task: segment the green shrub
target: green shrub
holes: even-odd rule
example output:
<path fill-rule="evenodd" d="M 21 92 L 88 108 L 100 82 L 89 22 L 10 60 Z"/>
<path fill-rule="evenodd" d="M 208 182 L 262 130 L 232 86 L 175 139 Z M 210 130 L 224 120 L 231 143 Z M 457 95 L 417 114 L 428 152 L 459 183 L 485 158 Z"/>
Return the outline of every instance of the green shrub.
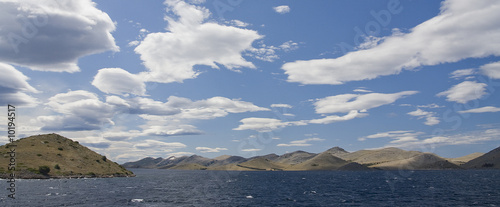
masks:
<path fill-rule="evenodd" d="M 58 150 L 62 151 L 64 149 L 62 147 L 58 147 Z"/>
<path fill-rule="evenodd" d="M 44 175 L 48 175 L 49 171 L 50 173 L 50 168 L 47 166 L 39 166 L 39 167 L 38 171 L 42 174 Z"/>
<path fill-rule="evenodd" d="M 57 163 L 54 167 L 55 169 L 60 170 L 61 169 L 59 165 Z"/>

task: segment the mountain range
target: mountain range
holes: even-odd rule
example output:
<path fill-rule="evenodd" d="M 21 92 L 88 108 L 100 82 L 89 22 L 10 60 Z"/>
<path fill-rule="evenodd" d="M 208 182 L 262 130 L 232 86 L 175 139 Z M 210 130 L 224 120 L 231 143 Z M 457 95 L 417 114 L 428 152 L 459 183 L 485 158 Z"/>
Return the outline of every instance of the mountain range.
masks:
<path fill-rule="evenodd" d="M 321 170 L 348 170 L 352 171 L 365 170 L 434 170 L 457 169 L 500 169 L 500 147 L 493 150 L 487 153 L 475 153 L 461 157 L 455 158 L 444 158 L 432 153 L 421 152 L 417 151 L 408 151 L 396 148 L 387 148 L 371 150 L 361 150 L 353 152 L 349 152 L 339 147 L 334 147 L 320 153 L 312 153 L 304 151 L 297 151 L 281 155 L 271 154 L 247 158 L 236 156 L 224 155 L 211 159 L 197 155 L 176 157 L 172 156 L 167 158 L 155 158 L 149 157 L 133 162 L 128 162 L 122 165 L 127 168 L 173 169 L 186 170 L 224 170 L 247 171 L 298 171 Z"/>

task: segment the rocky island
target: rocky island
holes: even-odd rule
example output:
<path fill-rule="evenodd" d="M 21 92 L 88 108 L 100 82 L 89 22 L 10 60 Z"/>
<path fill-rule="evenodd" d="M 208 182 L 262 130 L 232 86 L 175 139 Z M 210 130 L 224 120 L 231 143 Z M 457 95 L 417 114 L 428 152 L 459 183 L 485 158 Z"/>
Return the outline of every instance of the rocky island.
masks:
<path fill-rule="evenodd" d="M 15 178 L 30 179 L 66 178 L 103 177 L 130 177 L 135 175 L 118 164 L 80 144 L 76 141 L 66 138 L 57 134 L 46 134 L 23 138 L 7 144 L 0 147 L 0 178 L 6 179 L 10 177 L 11 173 L 15 173 Z M 12 149 L 15 149 L 15 171 L 9 170 L 10 164 L 12 163 L 11 156 Z"/>

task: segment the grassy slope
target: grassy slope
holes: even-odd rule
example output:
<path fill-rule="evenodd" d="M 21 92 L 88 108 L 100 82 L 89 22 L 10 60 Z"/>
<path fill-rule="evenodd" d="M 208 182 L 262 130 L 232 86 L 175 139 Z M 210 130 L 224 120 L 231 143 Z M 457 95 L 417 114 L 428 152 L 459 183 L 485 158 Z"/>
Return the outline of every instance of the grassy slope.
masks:
<path fill-rule="evenodd" d="M 460 167 L 450 162 L 443 158 L 431 153 L 425 153 L 406 159 L 387 162 L 371 166 L 375 167 L 388 170 L 427 170 L 450 169 L 461 169 Z"/>
<path fill-rule="evenodd" d="M 460 165 L 464 164 L 468 162 L 485 154 L 486 153 L 481 153 L 477 152 L 468 155 L 456 158 L 448 158 L 447 160 L 455 164 Z"/>
<path fill-rule="evenodd" d="M 50 170 L 49 176 L 60 176 L 89 175 L 104 176 L 117 174 L 126 175 L 132 175 L 132 172 L 125 169 L 116 163 L 97 153 L 80 144 L 69 139 L 56 134 L 47 134 L 24 138 L 16 141 L 16 162 L 17 164 L 16 171 L 28 170 L 33 171 L 37 171 L 40 166 L 48 166 Z M 10 144 L 0 146 L 0 173 L 5 173 L 9 162 L 9 154 L 5 154 L 11 149 L 8 148 Z M 57 164 L 60 169 L 55 169 Z"/>

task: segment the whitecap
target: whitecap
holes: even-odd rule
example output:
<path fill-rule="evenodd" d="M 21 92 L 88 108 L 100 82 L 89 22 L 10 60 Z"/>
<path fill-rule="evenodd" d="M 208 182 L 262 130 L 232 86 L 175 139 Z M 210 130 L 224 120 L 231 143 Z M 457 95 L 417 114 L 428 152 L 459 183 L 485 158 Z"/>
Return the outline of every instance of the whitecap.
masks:
<path fill-rule="evenodd" d="M 249 195 L 245 197 L 248 199 L 253 199 L 253 196 Z"/>
<path fill-rule="evenodd" d="M 139 203 L 144 202 L 144 199 L 132 199 L 131 202 L 135 203 Z"/>

